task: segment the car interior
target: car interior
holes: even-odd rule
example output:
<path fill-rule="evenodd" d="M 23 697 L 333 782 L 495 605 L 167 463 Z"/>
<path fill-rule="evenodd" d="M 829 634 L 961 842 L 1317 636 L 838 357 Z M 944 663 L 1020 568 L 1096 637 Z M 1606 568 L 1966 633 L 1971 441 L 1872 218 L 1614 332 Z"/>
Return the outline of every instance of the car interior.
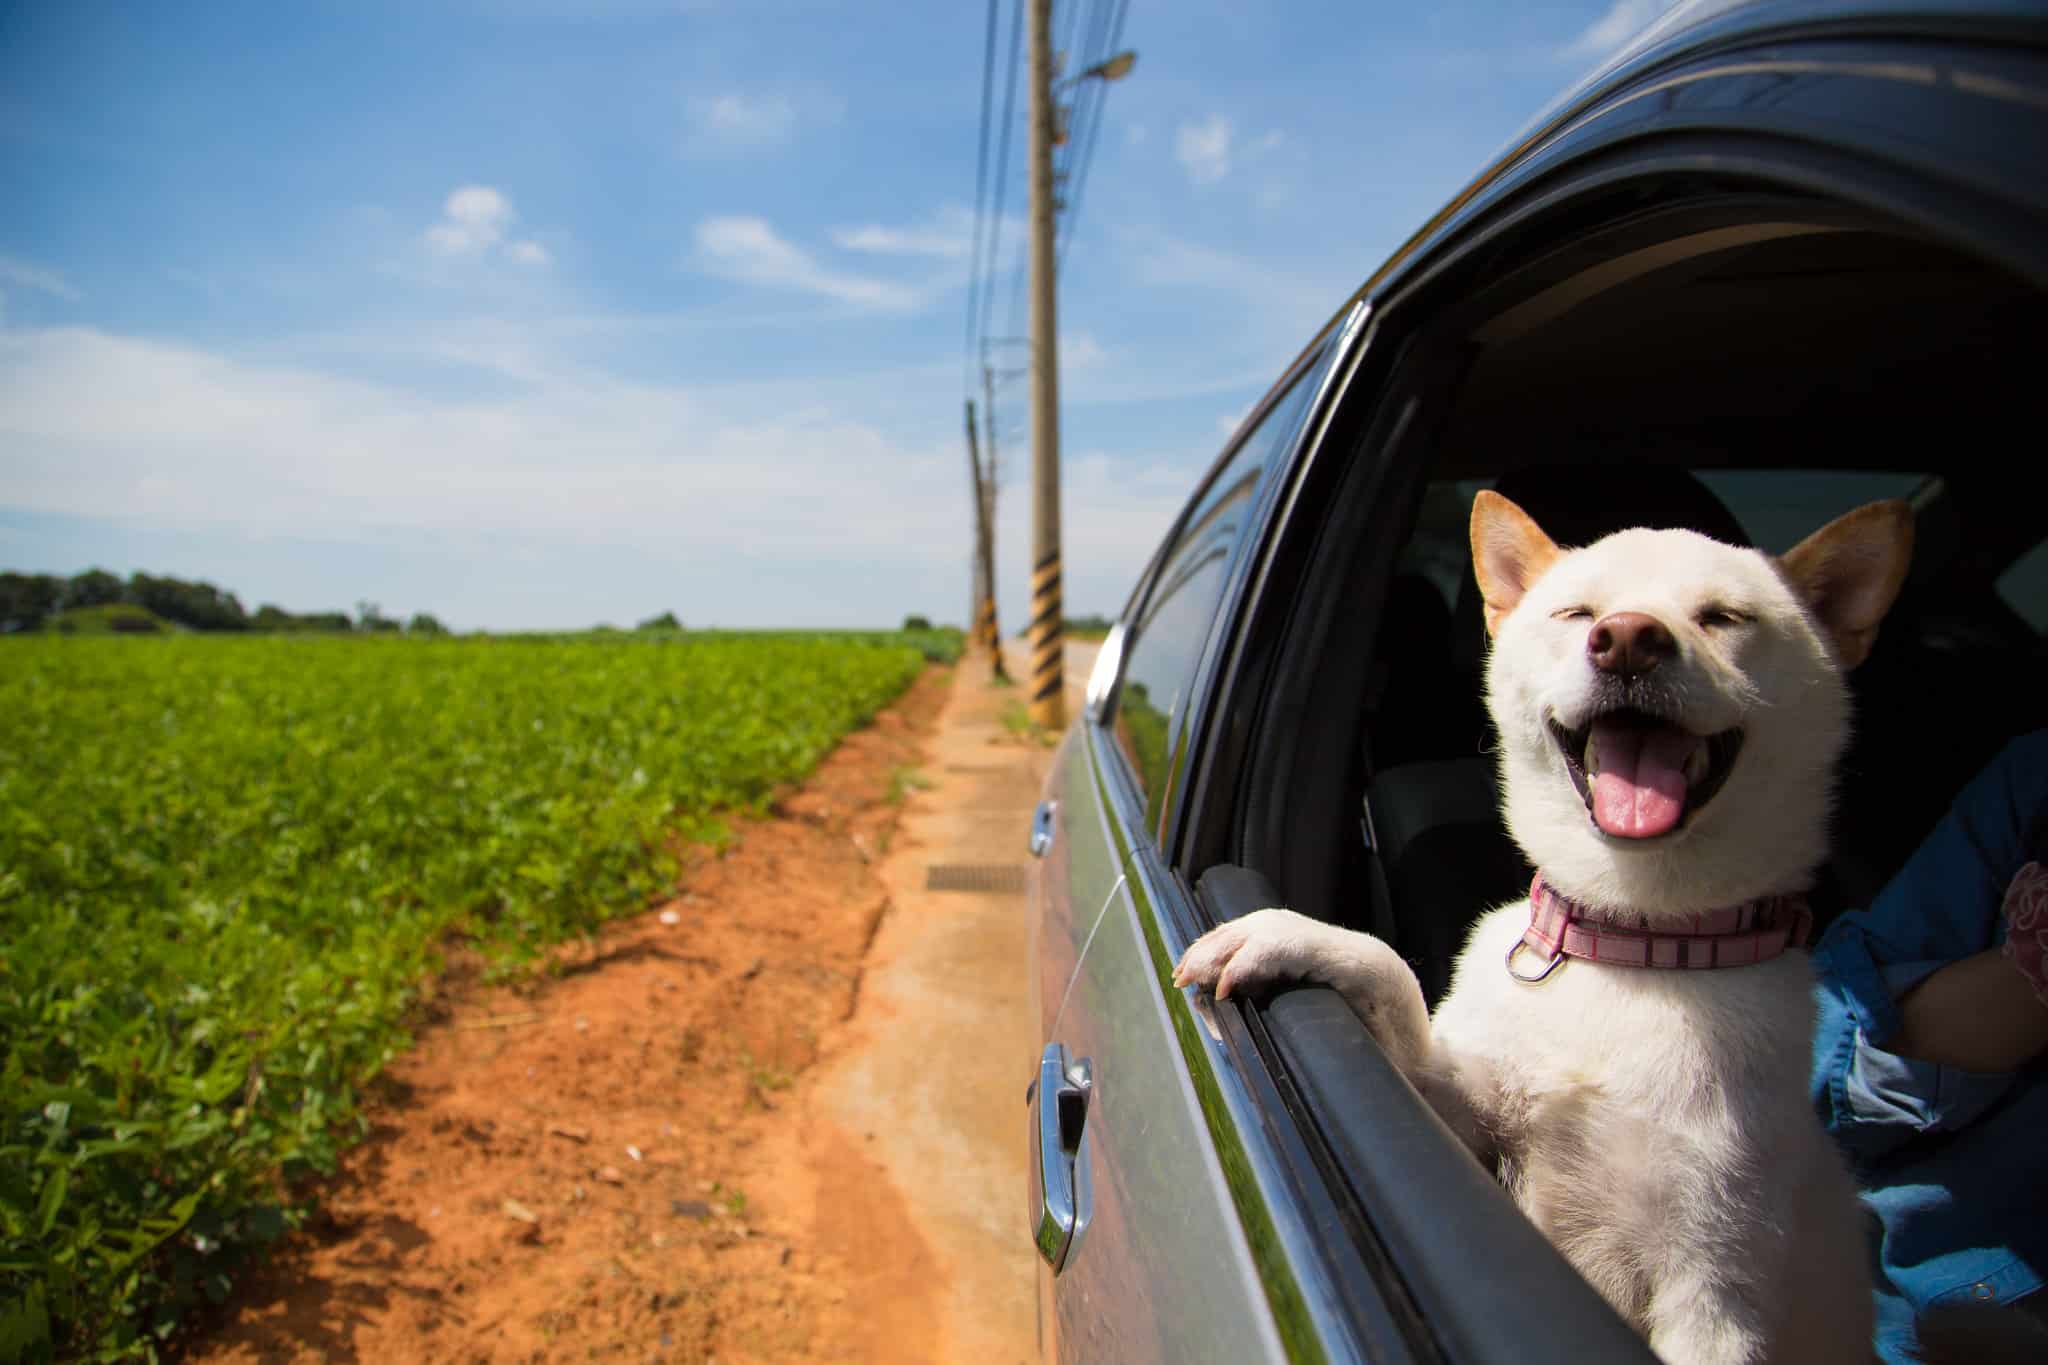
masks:
<path fill-rule="evenodd" d="M 1857 726 L 1842 768 L 1832 856 L 1811 895 L 1817 926 L 1872 898 L 1973 774 L 2011 737 L 2048 723 L 2045 521 L 2031 496 L 2048 404 L 2036 371 L 2048 337 L 2048 298 L 2015 275 L 1868 215 L 1812 203 L 1723 194 L 1631 216 L 1546 251 L 1426 312 L 1390 376 L 1378 417 L 1336 435 L 1357 452 L 1343 469 L 1320 469 L 1328 511 L 1299 550 L 1300 595 L 1273 636 L 1260 724 L 1244 758 L 1232 846 L 1213 845 L 1214 859 L 1259 869 L 1294 907 L 1388 938 L 1416 968 L 1432 1006 L 1442 994 L 1468 926 L 1484 909 L 1525 895 L 1531 873 L 1498 816 L 1489 725 L 1481 698 L 1487 643 L 1466 541 L 1473 495 L 1491 486 L 1521 505 L 1562 545 L 1585 544 L 1627 526 L 1684 527 L 1777 554 L 1840 513 L 1877 498 L 1907 497 L 1917 512 L 1913 571 L 1868 660 L 1851 675 Z"/>

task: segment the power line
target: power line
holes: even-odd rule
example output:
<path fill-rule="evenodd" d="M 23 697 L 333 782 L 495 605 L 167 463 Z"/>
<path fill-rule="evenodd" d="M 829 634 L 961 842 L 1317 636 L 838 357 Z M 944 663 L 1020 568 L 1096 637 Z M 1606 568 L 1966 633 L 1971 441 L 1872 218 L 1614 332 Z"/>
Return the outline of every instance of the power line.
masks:
<path fill-rule="evenodd" d="M 1061 265 L 1073 237 L 1086 184 L 1099 141 L 1106 90 L 1088 87 L 1108 85 L 1108 80 L 1077 80 L 1062 161 L 1055 180 L 1069 188 L 1060 212 L 1057 258 Z M 1012 23 L 1010 61 L 1002 129 L 998 132 L 996 178 L 993 185 L 995 211 L 988 234 L 985 258 L 976 256 L 983 297 L 979 308 L 980 344 L 984 365 L 988 364 L 995 313 L 995 293 L 1001 274 L 1002 203 L 1006 193 L 1009 143 L 1014 134 L 1014 97 L 1020 62 L 1021 26 L 1024 0 L 1017 0 Z M 1105 61 L 1120 48 L 1130 0 L 1067 0 L 1064 14 L 1066 43 L 1063 68 L 1071 80 Z M 1010 271 L 1010 297 L 1004 332 L 1011 339 L 1020 335 L 1029 273 L 1026 264 L 1028 240 L 1018 241 Z"/>
<path fill-rule="evenodd" d="M 1105 88 L 1097 90 L 1085 145 L 1082 149 L 1077 169 L 1072 178 L 1073 191 L 1069 202 L 1065 237 L 1059 242 L 1057 260 L 1063 268 L 1064 257 L 1077 229 L 1081 205 L 1102 121 L 1102 102 L 1106 95 L 1107 82 L 1099 81 L 1091 83 Z M 1106 60 L 1109 53 L 1121 51 L 1122 34 L 1130 0 L 1115 0 L 1115 14 L 1097 60 Z"/>
<path fill-rule="evenodd" d="M 1054 53 L 1055 67 L 1054 80 L 1083 68 L 1072 64 L 1077 55 L 1074 45 L 1074 36 L 1082 9 L 1081 0 L 1067 0 L 1063 5 L 1060 0 L 1054 2 L 1065 10 L 1066 30 L 1058 49 Z"/>
<path fill-rule="evenodd" d="M 1094 70 L 1109 57 L 1107 39 L 1117 0 L 1094 0 L 1090 7 L 1086 37 L 1077 71 Z M 1077 120 L 1071 132 L 1073 143 L 1069 148 L 1067 160 L 1071 169 L 1081 146 L 1081 101 L 1086 99 L 1085 117 L 1099 120 L 1104 94 L 1102 88 L 1107 81 L 1087 81 L 1077 99 Z"/>
<path fill-rule="evenodd" d="M 1007 80 L 1001 129 L 998 135 L 997 169 L 993 186 L 993 211 L 988 238 L 987 265 L 982 277 L 983 293 L 980 315 L 984 335 L 993 311 L 996 265 L 1000 258 L 1004 200 L 1006 193 L 1009 148 L 1014 135 L 1014 102 L 1021 58 L 1022 22 L 1024 0 L 1013 0 L 1013 21 L 1011 27 Z M 1007 333 L 1016 335 L 1014 313 Z"/>
<path fill-rule="evenodd" d="M 979 299 L 979 281 L 975 274 L 981 262 L 986 200 L 986 179 L 996 30 L 999 0 L 988 0 L 977 161 L 977 172 L 971 260 L 967 294 L 963 365 L 963 380 L 971 392 L 977 328 L 977 306 Z"/>

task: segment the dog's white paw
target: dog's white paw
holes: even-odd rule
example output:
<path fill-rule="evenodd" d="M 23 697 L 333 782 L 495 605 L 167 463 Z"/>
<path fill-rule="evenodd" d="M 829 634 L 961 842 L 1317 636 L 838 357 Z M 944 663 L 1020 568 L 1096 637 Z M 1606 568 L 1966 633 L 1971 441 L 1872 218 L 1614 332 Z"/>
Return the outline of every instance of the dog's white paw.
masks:
<path fill-rule="evenodd" d="M 1332 928 L 1296 912 L 1283 909 L 1262 909 L 1217 926 L 1189 945 L 1176 970 L 1174 984 L 1210 988 L 1218 999 L 1227 999 L 1236 991 L 1261 989 L 1288 982 L 1318 980 L 1317 967 L 1330 955 L 1323 939 Z"/>
<path fill-rule="evenodd" d="M 1305 982 L 1330 986 L 1340 992 L 1399 1067 L 1407 1071 L 1428 1049 L 1428 1015 L 1420 987 L 1411 969 L 1389 945 L 1368 934 L 1342 929 L 1286 909 L 1262 909 L 1215 927 L 1188 947 L 1175 971 L 1174 985 L 1208 987 L 1220 1001 L 1238 992 L 1266 990 L 1286 983 Z"/>

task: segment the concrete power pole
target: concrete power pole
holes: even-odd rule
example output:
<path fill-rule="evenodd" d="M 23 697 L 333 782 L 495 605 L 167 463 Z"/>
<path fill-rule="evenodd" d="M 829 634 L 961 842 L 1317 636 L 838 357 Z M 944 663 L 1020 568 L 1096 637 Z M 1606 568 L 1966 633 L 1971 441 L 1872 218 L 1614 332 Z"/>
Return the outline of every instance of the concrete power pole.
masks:
<path fill-rule="evenodd" d="M 1001 468 L 997 444 L 992 368 L 983 364 L 984 402 L 982 416 L 986 447 L 983 466 L 982 489 L 984 501 L 982 554 L 989 604 L 989 630 L 995 676 L 1007 683 L 1009 679 L 1002 652 L 1002 639 L 998 620 L 995 545 L 998 480 Z"/>
<path fill-rule="evenodd" d="M 984 472 L 977 446 L 974 402 L 970 398 L 965 405 L 965 425 L 970 463 L 971 489 L 975 505 L 974 602 L 970 639 L 991 649 L 993 676 L 1007 678 L 1001 654 L 1001 638 L 996 616 L 992 515 L 993 491 Z"/>
<path fill-rule="evenodd" d="M 1030 0 L 1030 318 L 1033 460 L 1033 562 L 1031 593 L 1029 696 L 1031 719 L 1051 732 L 1065 729 L 1061 574 L 1057 335 L 1055 261 L 1055 193 L 1052 162 L 1056 108 L 1052 87 L 1051 0 Z"/>

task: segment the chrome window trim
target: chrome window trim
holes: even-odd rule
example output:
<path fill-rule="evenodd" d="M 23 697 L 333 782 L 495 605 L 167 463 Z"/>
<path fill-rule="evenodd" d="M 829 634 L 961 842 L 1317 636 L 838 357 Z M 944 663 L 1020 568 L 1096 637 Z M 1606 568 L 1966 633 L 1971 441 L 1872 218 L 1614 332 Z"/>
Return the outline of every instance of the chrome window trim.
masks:
<path fill-rule="evenodd" d="M 1124 643 L 1127 633 L 1125 623 L 1120 620 L 1111 626 L 1100 647 L 1086 686 L 1084 709 L 1087 721 L 1100 725 L 1108 712 L 1120 681 Z"/>

